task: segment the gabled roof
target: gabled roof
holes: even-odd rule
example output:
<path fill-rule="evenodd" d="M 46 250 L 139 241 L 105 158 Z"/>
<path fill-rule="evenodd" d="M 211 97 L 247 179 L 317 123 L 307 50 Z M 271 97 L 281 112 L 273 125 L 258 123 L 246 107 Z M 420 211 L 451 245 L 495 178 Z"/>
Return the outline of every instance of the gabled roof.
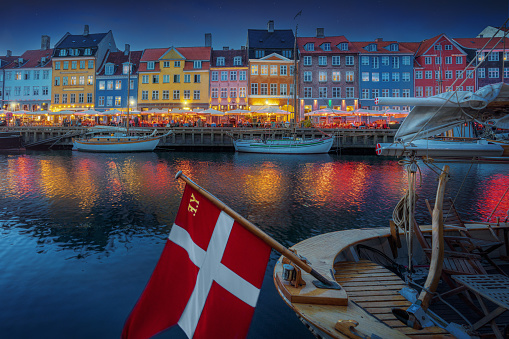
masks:
<path fill-rule="evenodd" d="M 158 48 L 154 49 L 145 49 L 142 57 L 140 61 L 142 62 L 153 61 L 157 61 L 167 50 L 168 52 L 168 48 Z"/>
<path fill-rule="evenodd" d="M 490 49 L 495 47 L 500 49 L 504 48 L 509 51 L 509 38 L 494 37 L 490 42 L 490 38 L 455 38 L 452 40 L 462 47 L 466 48 L 475 49 Z"/>
<path fill-rule="evenodd" d="M 41 67 L 52 68 L 51 59 L 53 52 L 52 48 L 47 50 L 28 50 L 15 60 L 5 67 L 7 69 L 18 68 L 30 68 Z M 21 67 L 19 67 L 17 60 L 18 58 L 22 58 L 23 60 Z M 46 62 L 41 66 L 41 58 L 46 57 Z"/>
<path fill-rule="evenodd" d="M 56 49 L 71 48 L 86 48 L 97 47 L 100 42 L 105 38 L 108 33 L 96 33 L 98 34 L 78 35 L 73 35 L 69 34 L 62 39 L 54 48 Z"/>
<path fill-rule="evenodd" d="M 335 36 L 331 37 L 326 37 L 322 38 L 312 37 L 297 37 L 297 46 L 300 53 L 310 54 L 314 54 L 335 53 L 333 54 L 342 53 L 357 53 L 359 52 L 349 41 L 345 36 Z M 323 51 L 320 47 L 324 43 L 330 43 L 331 51 Z M 304 46 L 309 43 L 314 43 L 314 51 L 308 51 L 304 49 Z M 339 49 L 338 46 L 342 43 L 348 43 L 348 50 L 344 51 Z"/>
<path fill-rule="evenodd" d="M 211 52 L 211 47 L 178 47 L 177 50 L 180 53 L 187 59 L 185 60 L 210 60 Z"/>
<path fill-rule="evenodd" d="M 210 61 L 203 61 L 201 65 L 202 67 L 199 69 L 195 69 L 194 66 L 194 61 L 190 60 L 191 61 L 185 61 L 184 66 L 184 71 L 198 71 L 209 70 L 210 68 Z"/>
<path fill-rule="evenodd" d="M 293 63 L 292 59 L 287 58 L 277 53 L 272 53 L 268 55 L 258 59 L 251 60 L 251 62 L 264 61 L 277 60 L 288 61 L 292 61 Z"/>
<path fill-rule="evenodd" d="M 111 52 L 105 60 L 101 66 L 97 75 L 105 75 L 105 66 L 108 64 L 115 64 L 115 69 L 113 75 L 123 75 L 123 67 L 122 67 L 124 63 L 128 63 L 129 59 L 129 55 L 127 55 L 123 52 Z M 131 51 L 131 63 L 133 64 L 132 71 L 131 75 L 136 75 L 138 71 L 141 57 L 142 57 L 143 51 Z"/>
<path fill-rule="evenodd" d="M 419 49 L 422 43 L 423 42 L 400 42 L 399 44 L 405 48 L 409 50 L 415 54 Z"/>
<path fill-rule="evenodd" d="M 19 56 L 0 56 L 0 68 L 6 68 L 10 63 L 19 58 L 21 57 Z"/>
<path fill-rule="evenodd" d="M 294 34 L 291 29 L 283 30 L 274 30 L 272 33 L 267 30 L 255 29 L 248 29 L 248 43 L 249 49 L 293 49 L 294 45 Z"/>
<path fill-rule="evenodd" d="M 366 42 L 351 42 L 358 49 L 360 53 L 365 54 L 405 54 L 413 54 L 414 52 L 406 47 L 406 46 L 396 41 L 370 41 Z M 389 46 L 393 44 L 398 44 L 399 51 L 390 51 Z M 377 51 L 370 51 L 365 48 L 373 44 L 377 45 Z"/>
<path fill-rule="evenodd" d="M 242 66 L 238 66 L 239 67 L 248 67 L 248 57 L 247 50 L 243 50 L 212 50 L 211 60 L 212 62 L 210 67 L 238 67 L 234 66 L 234 57 L 241 57 L 242 62 Z M 222 57 L 225 59 L 224 66 L 217 66 L 217 57 Z"/>
<path fill-rule="evenodd" d="M 424 54 L 443 36 L 445 36 L 445 34 L 440 34 L 430 39 L 424 40 L 421 43 L 418 50 L 416 52 L 415 56 L 416 58 L 423 55 Z"/>

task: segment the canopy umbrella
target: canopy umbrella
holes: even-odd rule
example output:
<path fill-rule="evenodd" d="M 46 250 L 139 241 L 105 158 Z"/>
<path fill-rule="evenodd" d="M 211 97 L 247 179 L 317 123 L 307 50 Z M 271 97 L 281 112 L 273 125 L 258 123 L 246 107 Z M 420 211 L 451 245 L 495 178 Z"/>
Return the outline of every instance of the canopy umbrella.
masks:
<path fill-rule="evenodd" d="M 226 114 L 237 115 L 245 115 L 254 113 L 248 110 L 238 109 L 234 109 L 236 110 L 227 111 Z"/>
<path fill-rule="evenodd" d="M 141 112 L 141 114 L 168 114 L 168 110 L 164 110 L 152 109 L 153 110 L 145 111 Z"/>
<path fill-rule="evenodd" d="M 122 112 L 116 109 L 110 109 L 112 110 L 105 111 L 101 113 L 97 112 L 96 114 L 103 115 L 112 115 L 121 114 Z"/>
<path fill-rule="evenodd" d="M 168 114 L 195 114 L 195 112 L 191 110 L 174 109 L 174 110 L 168 112 Z"/>
<path fill-rule="evenodd" d="M 74 115 L 93 115 L 99 114 L 103 113 L 92 109 L 89 109 L 89 110 L 77 112 L 74 113 Z"/>
<path fill-rule="evenodd" d="M 0 109 L 0 114 L 1 114 L 10 113 L 8 112 L 13 113 L 11 111 Z"/>
<path fill-rule="evenodd" d="M 196 113 L 201 114 L 209 114 L 213 116 L 224 116 L 225 114 L 224 112 L 210 108 L 205 110 L 204 110 L 196 112 Z"/>
<path fill-rule="evenodd" d="M 349 112 L 334 109 L 330 108 L 324 108 L 322 109 L 317 110 L 307 113 L 303 114 L 306 116 L 326 116 L 338 114 L 344 114 Z"/>
<path fill-rule="evenodd" d="M 65 111 L 49 111 L 48 114 L 51 115 L 72 115 L 76 113 L 75 111 L 63 110 Z"/>
<path fill-rule="evenodd" d="M 12 113 L 15 115 L 21 115 L 29 113 L 32 113 L 29 111 L 22 110 L 18 111 L 13 111 Z"/>
<path fill-rule="evenodd" d="M 43 115 L 52 113 L 46 110 L 42 111 L 34 111 L 24 113 L 27 115 Z"/>
<path fill-rule="evenodd" d="M 256 113 L 262 113 L 279 114 L 292 114 L 292 113 L 282 110 L 275 106 L 267 106 L 267 107 L 255 110 Z"/>

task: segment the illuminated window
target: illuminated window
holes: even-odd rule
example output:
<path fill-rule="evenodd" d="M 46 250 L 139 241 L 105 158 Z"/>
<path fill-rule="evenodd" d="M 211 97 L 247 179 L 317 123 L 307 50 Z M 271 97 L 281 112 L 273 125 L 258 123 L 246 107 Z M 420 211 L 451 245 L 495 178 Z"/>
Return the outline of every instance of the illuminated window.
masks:
<path fill-rule="evenodd" d="M 251 74 L 254 75 L 258 75 L 258 65 L 251 65 Z"/>
<path fill-rule="evenodd" d="M 268 75 L 268 65 L 261 65 L 261 75 Z"/>

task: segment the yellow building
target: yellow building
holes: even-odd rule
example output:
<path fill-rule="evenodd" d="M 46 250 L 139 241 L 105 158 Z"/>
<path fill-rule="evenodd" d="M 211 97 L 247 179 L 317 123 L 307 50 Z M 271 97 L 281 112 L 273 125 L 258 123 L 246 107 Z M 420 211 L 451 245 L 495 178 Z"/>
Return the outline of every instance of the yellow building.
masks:
<path fill-rule="evenodd" d="M 211 47 L 172 47 L 168 49 L 146 49 L 140 62 L 138 85 L 138 109 L 144 111 L 151 109 L 205 109 L 209 107 L 209 75 Z"/>
<path fill-rule="evenodd" d="M 111 30 L 107 33 L 89 34 L 88 24 L 85 27 L 83 35 L 72 35 L 68 33 L 56 44 L 53 55 L 52 74 L 52 92 L 51 105 L 50 110 L 55 111 L 68 110 L 75 111 L 80 111 L 94 108 L 95 98 L 95 81 L 96 71 L 99 67 L 109 51 L 117 51 Z"/>

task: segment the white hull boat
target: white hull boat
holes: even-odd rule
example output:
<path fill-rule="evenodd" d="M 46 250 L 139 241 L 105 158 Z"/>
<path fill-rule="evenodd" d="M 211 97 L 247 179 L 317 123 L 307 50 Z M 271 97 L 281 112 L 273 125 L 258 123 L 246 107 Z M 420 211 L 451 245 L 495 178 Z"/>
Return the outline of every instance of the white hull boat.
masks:
<path fill-rule="evenodd" d="M 263 141 L 259 139 L 249 140 L 243 140 L 239 139 L 233 141 L 236 152 L 262 153 L 281 154 L 313 154 L 328 153 L 332 146 L 334 139 L 333 135 L 332 137 L 326 137 L 319 139 L 310 139 L 310 140 L 287 138 L 289 139 L 271 140 L 271 139 Z"/>

